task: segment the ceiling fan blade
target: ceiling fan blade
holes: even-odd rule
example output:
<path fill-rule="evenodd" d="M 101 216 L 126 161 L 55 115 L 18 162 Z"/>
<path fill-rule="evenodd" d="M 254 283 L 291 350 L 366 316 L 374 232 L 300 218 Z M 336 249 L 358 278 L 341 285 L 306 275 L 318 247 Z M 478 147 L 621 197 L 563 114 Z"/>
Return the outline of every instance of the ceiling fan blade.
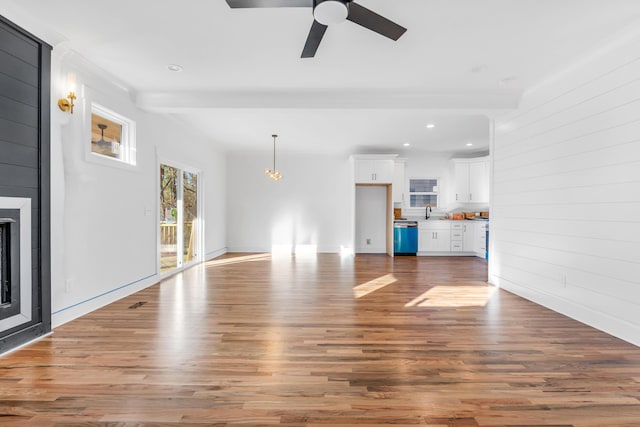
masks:
<path fill-rule="evenodd" d="M 306 58 L 314 57 L 317 50 L 327 28 L 327 26 L 320 23 L 314 20 L 307 38 L 301 57 Z"/>
<path fill-rule="evenodd" d="M 393 40 L 397 40 L 405 33 L 407 29 L 356 3 L 352 2 L 349 5 L 349 13 L 347 19 L 355 23 L 380 34 Z"/>
<path fill-rule="evenodd" d="M 226 0 L 228 4 L 231 8 L 265 8 L 288 7 L 313 7 L 313 0 Z"/>

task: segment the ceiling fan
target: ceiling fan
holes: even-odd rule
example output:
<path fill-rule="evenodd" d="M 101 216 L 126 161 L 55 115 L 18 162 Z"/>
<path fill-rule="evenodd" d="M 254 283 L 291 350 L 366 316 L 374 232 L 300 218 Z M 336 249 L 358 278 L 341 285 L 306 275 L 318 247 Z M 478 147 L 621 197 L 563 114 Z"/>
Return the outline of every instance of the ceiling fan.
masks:
<path fill-rule="evenodd" d="M 348 20 L 380 34 L 393 40 L 397 40 L 406 32 L 405 28 L 350 0 L 226 0 L 230 8 L 264 8 L 287 7 L 312 7 L 314 20 L 307 38 L 301 57 L 306 58 L 314 57 L 327 28 L 330 25 Z"/>

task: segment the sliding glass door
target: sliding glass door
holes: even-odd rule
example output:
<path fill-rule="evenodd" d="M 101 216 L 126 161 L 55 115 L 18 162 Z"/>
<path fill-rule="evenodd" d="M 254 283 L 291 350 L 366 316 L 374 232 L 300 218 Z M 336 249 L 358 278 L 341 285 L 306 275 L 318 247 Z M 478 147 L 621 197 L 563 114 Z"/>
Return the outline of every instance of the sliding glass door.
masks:
<path fill-rule="evenodd" d="M 199 173 L 165 164 L 160 164 L 160 228 L 159 232 L 160 272 L 163 273 L 200 260 L 200 229 L 198 191 L 198 174 Z"/>

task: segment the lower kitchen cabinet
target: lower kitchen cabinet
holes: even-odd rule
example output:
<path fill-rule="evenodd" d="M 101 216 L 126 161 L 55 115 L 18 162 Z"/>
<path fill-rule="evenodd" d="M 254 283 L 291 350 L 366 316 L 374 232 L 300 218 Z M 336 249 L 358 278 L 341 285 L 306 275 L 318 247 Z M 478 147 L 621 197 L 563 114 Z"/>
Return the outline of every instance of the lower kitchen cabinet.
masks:
<path fill-rule="evenodd" d="M 484 258 L 486 248 L 485 237 L 485 233 L 488 223 L 484 221 L 460 221 L 438 220 L 431 220 L 427 221 L 420 221 L 418 228 L 418 255 L 461 256 L 476 256 Z"/>
<path fill-rule="evenodd" d="M 432 253 L 437 252 L 451 252 L 451 223 L 448 221 L 432 220 L 432 221 L 419 222 L 418 245 L 418 252 Z"/>
<path fill-rule="evenodd" d="M 472 221 L 461 221 L 451 223 L 451 252 L 460 252 L 471 253 L 475 252 L 476 233 L 476 228 L 481 225 Z"/>
<path fill-rule="evenodd" d="M 451 249 L 450 247 L 451 252 L 462 252 L 465 250 L 463 246 L 464 241 L 463 238 L 464 231 L 463 229 L 464 224 L 460 222 L 451 223 Z"/>
<path fill-rule="evenodd" d="M 475 252 L 476 256 L 485 258 L 486 248 L 486 231 L 488 223 L 484 222 L 476 223 L 476 228 L 474 242 L 473 252 Z"/>

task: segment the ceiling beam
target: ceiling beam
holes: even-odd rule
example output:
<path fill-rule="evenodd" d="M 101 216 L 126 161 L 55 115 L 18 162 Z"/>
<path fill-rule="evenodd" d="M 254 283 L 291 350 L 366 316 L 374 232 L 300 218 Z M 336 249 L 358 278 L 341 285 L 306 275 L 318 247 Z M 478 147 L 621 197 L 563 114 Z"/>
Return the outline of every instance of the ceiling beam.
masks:
<path fill-rule="evenodd" d="M 498 90 L 492 91 L 483 91 L 431 92 L 371 90 L 366 91 L 350 90 L 304 90 L 295 92 L 287 91 L 227 91 L 205 92 L 141 92 L 136 95 L 136 103 L 139 108 L 152 112 L 179 113 L 190 109 L 267 108 L 318 109 L 417 109 L 440 110 L 459 110 L 483 112 L 511 110 L 517 108 L 521 95 L 519 91 Z"/>

